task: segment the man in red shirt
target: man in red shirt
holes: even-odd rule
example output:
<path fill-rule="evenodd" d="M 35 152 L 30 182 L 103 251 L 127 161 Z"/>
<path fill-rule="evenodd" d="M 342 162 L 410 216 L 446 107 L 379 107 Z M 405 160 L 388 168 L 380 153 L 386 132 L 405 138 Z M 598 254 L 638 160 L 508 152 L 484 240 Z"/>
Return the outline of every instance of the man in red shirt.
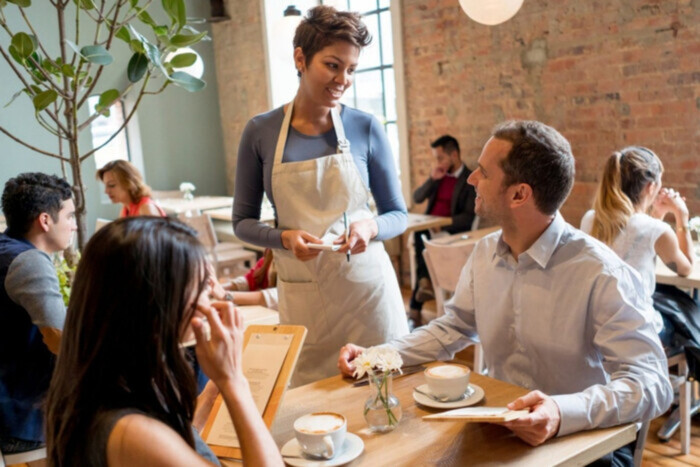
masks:
<path fill-rule="evenodd" d="M 434 158 L 429 179 L 413 192 L 414 203 L 421 203 L 428 199 L 426 214 L 448 217 L 452 217 L 452 224 L 441 229 L 448 233 L 453 234 L 470 230 L 475 217 L 474 208 L 476 195 L 473 187 L 465 182 L 471 172 L 464 164 L 460 157 L 459 143 L 455 138 L 449 135 L 443 135 L 431 143 L 432 153 Z M 410 304 L 409 319 L 413 321 L 413 325 L 417 326 L 421 325 L 421 311 L 423 303 L 434 298 L 434 293 L 427 268 L 422 254 L 424 246 L 421 236 L 425 235 L 430 239 L 430 231 L 425 230 L 414 233 L 416 262 L 417 269 L 416 278 Z"/>

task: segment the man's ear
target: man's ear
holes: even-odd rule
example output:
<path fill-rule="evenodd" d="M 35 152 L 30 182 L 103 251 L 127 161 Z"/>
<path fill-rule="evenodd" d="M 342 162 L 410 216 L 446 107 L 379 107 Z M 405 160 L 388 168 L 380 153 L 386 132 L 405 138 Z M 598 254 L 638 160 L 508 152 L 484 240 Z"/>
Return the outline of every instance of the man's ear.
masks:
<path fill-rule="evenodd" d="M 535 202 L 534 201 L 532 189 L 529 184 L 522 183 L 511 186 L 512 190 L 510 200 L 511 198 L 511 207 L 519 207 L 524 205 L 531 201 Z"/>
<path fill-rule="evenodd" d="M 36 221 L 40 228 L 43 232 L 48 232 L 50 228 L 53 223 L 53 220 L 49 214 L 45 212 L 42 212 L 38 217 Z"/>

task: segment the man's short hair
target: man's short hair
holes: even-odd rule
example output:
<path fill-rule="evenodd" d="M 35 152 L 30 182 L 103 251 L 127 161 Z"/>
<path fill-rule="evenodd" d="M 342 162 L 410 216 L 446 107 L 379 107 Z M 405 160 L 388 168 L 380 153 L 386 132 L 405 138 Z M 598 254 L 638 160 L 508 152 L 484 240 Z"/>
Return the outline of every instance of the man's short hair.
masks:
<path fill-rule="evenodd" d="M 47 212 L 54 221 L 58 221 L 58 213 L 62 208 L 63 202 L 71 198 L 72 194 L 70 185 L 63 179 L 56 176 L 38 173 L 23 173 L 7 181 L 2 196 L 2 207 L 6 220 L 8 234 L 14 238 L 22 237 L 28 233 L 34 220 L 42 213 Z"/>
<path fill-rule="evenodd" d="M 460 149 L 458 141 L 453 136 L 449 135 L 443 135 L 435 140 L 430 144 L 431 148 L 441 147 L 446 153 L 450 154 L 455 151 L 459 154 L 460 153 Z"/>
<path fill-rule="evenodd" d="M 507 121 L 496 126 L 492 132 L 492 137 L 510 142 L 512 147 L 508 155 L 500 164 L 505 174 L 504 187 L 519 183 L 526 183 L 532 188 L 535 204 L 542 213 L 549 215 L 554 214 L 566 200 L 573 186 L 575 174 L 575 163 L 569 142 L 556 129 L 536 121 Z"/>

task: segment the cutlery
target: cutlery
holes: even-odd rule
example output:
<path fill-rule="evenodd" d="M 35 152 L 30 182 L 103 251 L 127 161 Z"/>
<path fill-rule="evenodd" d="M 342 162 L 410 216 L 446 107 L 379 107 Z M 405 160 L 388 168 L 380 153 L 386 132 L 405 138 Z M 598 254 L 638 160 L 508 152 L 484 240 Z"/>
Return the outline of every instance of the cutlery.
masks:
<path fill-rule="evenodd" d="M 475 391 L 470 385 L 466 392 L 456 399 L 451 400 L 446 397 L 438 397 L 432 394 L 422 390 L 417 387 L 414 387 L 414 391 L 427 397 L 437 402 L 444 403 L 448 403 L 461 401 L 472 396 Z"/>

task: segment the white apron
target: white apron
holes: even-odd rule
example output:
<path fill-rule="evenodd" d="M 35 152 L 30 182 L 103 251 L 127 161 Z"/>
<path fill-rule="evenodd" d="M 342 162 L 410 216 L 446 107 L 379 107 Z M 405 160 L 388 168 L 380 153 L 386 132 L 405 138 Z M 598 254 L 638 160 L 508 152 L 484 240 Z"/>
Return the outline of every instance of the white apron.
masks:
<path fill-rule="evenodd" d="M 275 250 L 275 262 L 277 270 L 280 320 L 282 324 L 303 325 L 309 330 L 291 384 L 297 386 L 338 374 L 337 363 L 339 349 L 348 342 L 364 346 L 377 345 L 408 333 L 403 301 L 394 269 L 381 241 L 371 241 L 365 253 L 351 256 L 349 263 L 345 254 L 323 250 L 315 259 L 305 262 L 298 260 L 290 250 Z M 338 141 L 339 153 L 305 161 L 281 163 L 293 111 L 293 101 L 288 106 L 277 143 L 271 181 L 279 228 L 304 230 L 330 243 L 344 232 L 343 213 L 347 211 L 349 223 L 374 217 L 368 206 L 369 193 L 361 178 L 351 154 L 338 111 L 334 108 L 331 113 Z"/>

